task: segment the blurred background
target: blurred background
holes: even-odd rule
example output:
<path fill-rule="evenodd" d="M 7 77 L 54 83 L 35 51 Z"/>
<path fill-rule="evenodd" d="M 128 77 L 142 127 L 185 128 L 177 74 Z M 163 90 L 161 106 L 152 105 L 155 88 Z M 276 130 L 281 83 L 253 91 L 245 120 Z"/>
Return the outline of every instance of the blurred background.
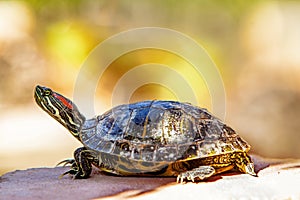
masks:
<path fill-rule="evenodd" d="M 0 1 L 0 174 L 13 170 L 34 167 L 54 166 L 58 162 L 73 155 L 73 150 L 81 145 L 67 130 L 40 109 L 34 102 L 33 93 L 36 84 L 45 85 L 72 99 L 75 82 L 81 66 L 91 50 L 104 40 L 120 32 L 135 28 L 152 26 L 173 29 L 189 36 L 203 46 L 216 64 L 223 80 L 226 94 L 226 122 L 251 144 L 253 153 L 268 157 L 285 158 L 300 158 L 300 14 L 300 1 L 256 0 L 252 1 L 236 0 L 221 0 L 177 1 L 173 0 L 157 1 L 150 1 L 127 0 L 123 1 L 81 0 L 68 1 L 64 0 L 41 1 L 33 0 L 22 1 Z M 183 73 L 187 79 L 193 74 L 189 65 L 180 58 L 163 51 L 147 49 L 128 53 L 115 60 L 106 71 L 97 88 L 95 109 L 100 114 L 110 107 L 110 98 L 115 84 L 126 72 L 143 63 L 162 63 Z M 131 102 L 148 99 L 176 99 L 176 95 L 166 88 L 156 84 L 146 84 L 138 88 L 131 96 Z M 211 97 L 203 81 L 199 78 L 199 87 L 201 91 L 200 106 L 211 110 Z M 126 92 L 126 83 L 123 88 Z"/>

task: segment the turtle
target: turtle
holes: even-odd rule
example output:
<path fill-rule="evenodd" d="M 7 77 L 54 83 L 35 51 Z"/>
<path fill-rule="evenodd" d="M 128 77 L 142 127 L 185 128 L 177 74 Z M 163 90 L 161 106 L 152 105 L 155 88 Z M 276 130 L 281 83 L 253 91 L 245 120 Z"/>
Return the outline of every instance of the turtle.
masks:
<path fill-rule="evenodd" d="M 177 177 L 177 182 L 204 180 L 216 174 L 230 170 L 236 170 L 257 177 L 251 157 L 247 154 L 251 146 L 233 130 L 218 118 L 214 116 L 206 109 L 187 103 L 177 101 L 149 100 L 117 106 L 100 115 L 87 120 L 72 101 L 49 88 L 37 85 L 34 96 L 37 104 L 52 117 L 60 123 L 76 138 L 84 145 L 74 151 L 74 159 L 63 160 L 60 164 L 71 165 L 70 169 L 60 176 L 69 174 L 75 179 L 81 179 L 90 177 L 94 165 L 102 171 L 121 176 L 172 176 Z"/>

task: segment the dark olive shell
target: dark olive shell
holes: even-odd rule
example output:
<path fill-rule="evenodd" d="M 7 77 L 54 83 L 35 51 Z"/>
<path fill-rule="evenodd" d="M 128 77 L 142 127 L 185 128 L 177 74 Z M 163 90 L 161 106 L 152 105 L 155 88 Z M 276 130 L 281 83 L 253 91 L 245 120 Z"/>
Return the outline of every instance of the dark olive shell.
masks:
<path fill-rule="evenodd" d="M 85 121 L 80 136 L 81 142 L 89 149 L 99 154 L 103 153 L 127 160 L 132 160 L 150 162 L 162 162 L 167 163 L 182 160 L 188 160 L 235 152 L 246 152 L 251 148 L 236 132 L 217 118 L 213 116 L 205 109 L 194 106 L 188 103 L 184 103 L 173 101 L 144 101 L 131 104 L 118 106 L 97 117 Z"/>

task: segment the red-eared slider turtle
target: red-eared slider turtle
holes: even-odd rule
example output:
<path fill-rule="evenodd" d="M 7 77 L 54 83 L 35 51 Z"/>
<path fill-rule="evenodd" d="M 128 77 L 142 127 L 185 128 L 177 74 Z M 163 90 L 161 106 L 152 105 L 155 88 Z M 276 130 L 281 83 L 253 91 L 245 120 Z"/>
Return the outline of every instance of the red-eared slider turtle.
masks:
<path fill-rule="evenodd" d="M 85 119 L 78 109 L 70 100 L 46 87 L 36 86 L 35 91 L 35 100 L 40 107 L 70 131 L 84 146 L 74 151 L 74 159 L 66 160 L 61 163 L 71 164 L 71 169 L 63 174 L 70 174 L 77 178 L 86 178 L 90 176 L 93 165 L 104 171 L 119 175 L 150 176 L 177 176 L 177 181 L 201 179 L 202 180 L 211 176 L 234 168 L 244 173 L 256 176 L 253 163 L 247 153 L 250 147 L 235 131 L 205 110 L 187 103 L 172 101 L 145 101 L 116 107 L 99 116 L 89 119 Z"/>

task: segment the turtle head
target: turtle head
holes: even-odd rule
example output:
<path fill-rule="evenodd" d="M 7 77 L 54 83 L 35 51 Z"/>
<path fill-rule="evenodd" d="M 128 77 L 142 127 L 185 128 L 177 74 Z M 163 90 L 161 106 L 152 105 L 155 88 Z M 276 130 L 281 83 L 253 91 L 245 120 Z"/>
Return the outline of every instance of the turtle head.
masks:
<path fill-rule="evenodd" d="M 81 128 L 85 120 L 85 118 L 79 111 L 75 104 L 71 101 L 65 97 L 55 92 L 48 88 L 37 85 L 35 89 L 35 93 L 34 96 L 37 104 L 52 117 L 55 119 L 70 131 L 75 137 L 79 139 L 79 134 L 81 130 Z"/>

